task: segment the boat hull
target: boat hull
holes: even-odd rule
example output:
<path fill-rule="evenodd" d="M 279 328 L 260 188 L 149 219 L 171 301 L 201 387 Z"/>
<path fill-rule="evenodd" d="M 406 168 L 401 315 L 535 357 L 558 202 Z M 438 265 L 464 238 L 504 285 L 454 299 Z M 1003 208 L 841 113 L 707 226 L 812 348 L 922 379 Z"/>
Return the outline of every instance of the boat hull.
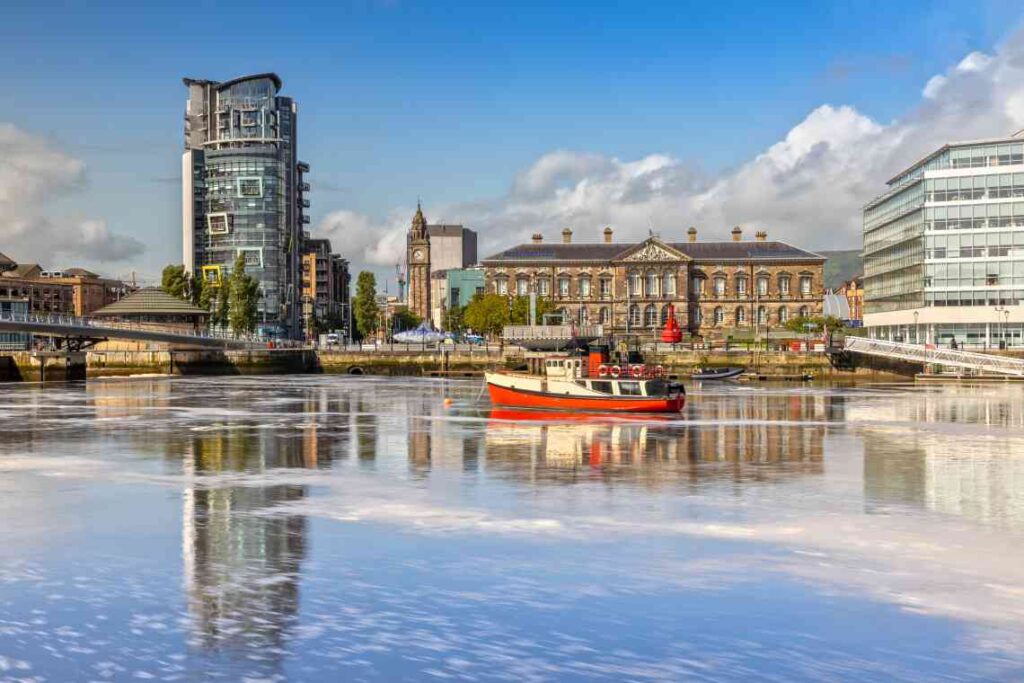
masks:
<path fill-rule="evenodd" d="M 488 389 L 492 403 L 503 406 L 537 409 L 571 411 L 641 413 L 679 413 L 685 405 L 685 394 L 681 394 L 662 397 L 621 397 L 617 396 L 601 397 L 562 395 L 505 387 L 488 382 Z"/>

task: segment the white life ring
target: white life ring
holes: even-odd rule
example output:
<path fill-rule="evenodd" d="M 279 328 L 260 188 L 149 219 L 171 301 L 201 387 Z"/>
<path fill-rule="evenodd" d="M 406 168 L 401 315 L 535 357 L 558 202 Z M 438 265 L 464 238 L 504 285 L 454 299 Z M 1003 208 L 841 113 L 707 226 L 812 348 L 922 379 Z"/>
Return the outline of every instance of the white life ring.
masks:
<path fill-rule="evenodd" d="M 616 378 L 620 376 L 621 371 L 619 365 L 613 365 L 610 369 L 610 373 L 611 377 Z"/>
<path fill-rule="evenodd" d="M 630 370 L 632 378 L 641 378 L 644 373 L 644 366 L 638 364 L 632 366 Z"/>
<path fill-rule="evenodd" d="M 609 370 L 608 366 L 604 364 L 600 364 L 598 369 L 598 373 L 599 377 L 604 377 L 608 376 Z"/>

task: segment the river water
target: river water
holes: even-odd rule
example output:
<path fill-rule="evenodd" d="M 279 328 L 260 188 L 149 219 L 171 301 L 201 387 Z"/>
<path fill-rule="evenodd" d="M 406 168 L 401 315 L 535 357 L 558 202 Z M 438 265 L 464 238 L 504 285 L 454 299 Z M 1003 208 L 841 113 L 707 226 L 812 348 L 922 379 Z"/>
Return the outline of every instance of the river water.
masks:
<path fill-rule="evenodd" d="M 707 385 L 693 388 L 682 419 L 585 419 L 492 412 L 476 381 L 296 376 L 107 380 L 69 387 L 6 384 L 0 392 L 0 680 L 65 681 L 468 681 L 866 681 L 1024 681 L 1024 387 L 878 385 L 859 387 Z"/>

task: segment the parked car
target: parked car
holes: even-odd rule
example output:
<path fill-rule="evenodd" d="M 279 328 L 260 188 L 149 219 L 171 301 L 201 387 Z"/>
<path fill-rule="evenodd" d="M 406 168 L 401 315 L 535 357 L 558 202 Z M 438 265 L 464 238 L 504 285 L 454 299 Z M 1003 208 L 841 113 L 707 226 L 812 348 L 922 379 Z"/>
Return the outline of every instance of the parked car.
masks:
<path fill-rule="evenodd" d="M 466 334 L 463 340 L 465 343 L 479 345 L 485 344 L 487 342 L 483 336 L 474 334 Z"/>

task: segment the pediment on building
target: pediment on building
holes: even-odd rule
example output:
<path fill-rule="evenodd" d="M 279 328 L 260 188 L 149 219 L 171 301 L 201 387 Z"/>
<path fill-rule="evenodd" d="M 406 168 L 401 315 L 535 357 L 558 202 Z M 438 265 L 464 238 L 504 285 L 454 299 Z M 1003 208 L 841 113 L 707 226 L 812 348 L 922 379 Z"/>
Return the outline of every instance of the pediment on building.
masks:
<path fill-rule="evenodd" d="M 643 242 L 628 249 L 616 256 L 615 260 L 625 262 L 678 262 L 691 260 L 686 255 L 656 238 L 652 237 Z"/>

